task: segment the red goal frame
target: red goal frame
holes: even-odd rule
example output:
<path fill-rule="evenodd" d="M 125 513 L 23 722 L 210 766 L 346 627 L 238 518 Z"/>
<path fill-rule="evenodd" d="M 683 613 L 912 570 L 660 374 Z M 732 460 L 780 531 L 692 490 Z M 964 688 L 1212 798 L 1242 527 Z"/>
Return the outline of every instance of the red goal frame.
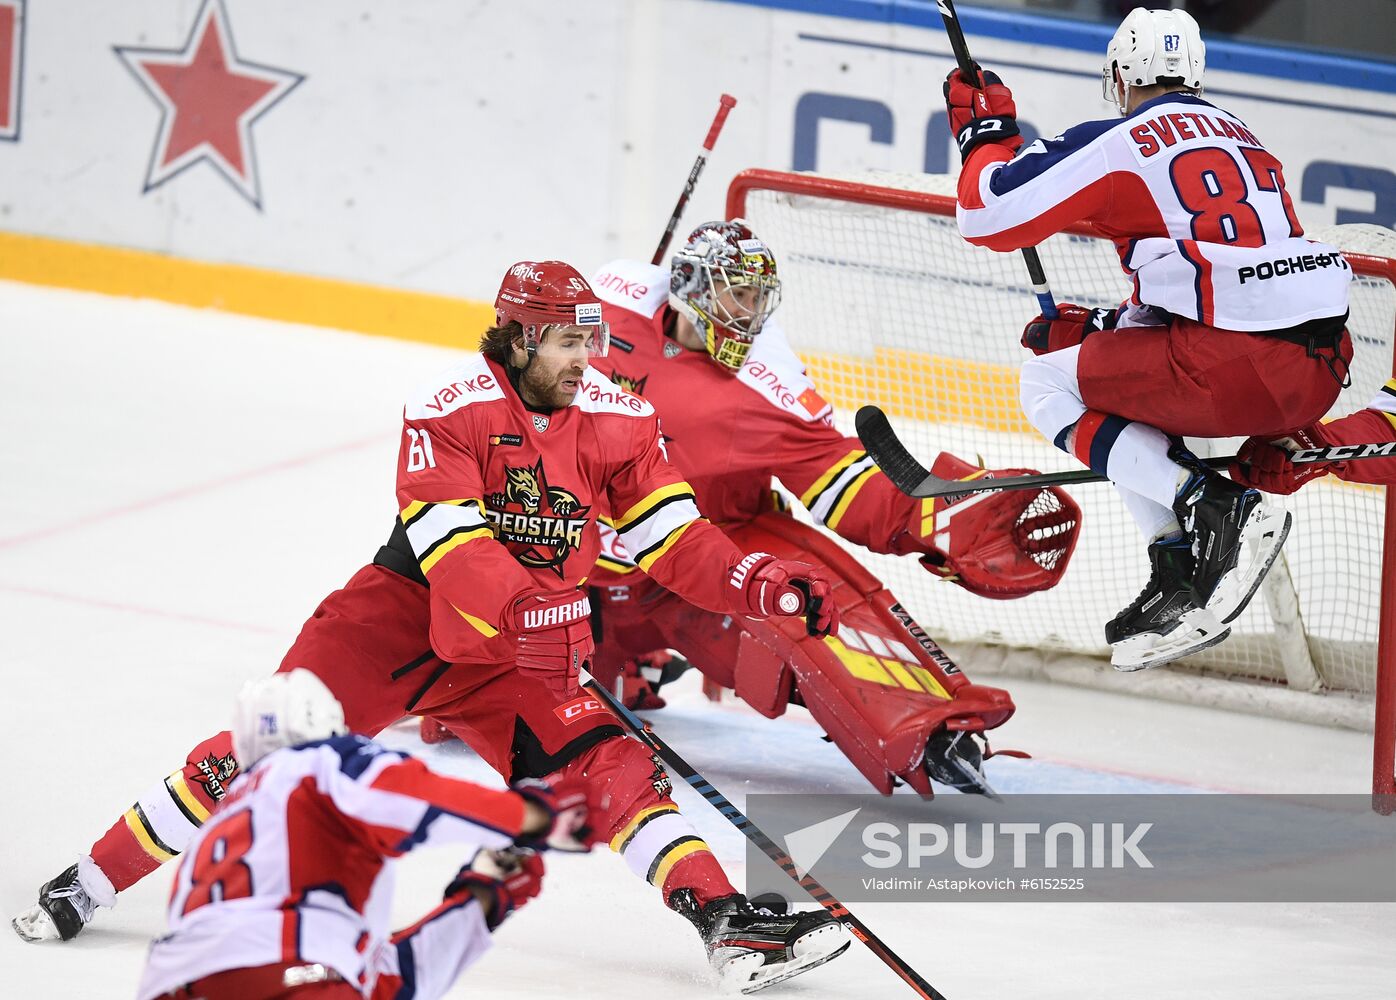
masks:
<path fill-rule="evenodd" d="M 1396 490 L 1386 487 L 1382 579 L 1374 704 L 1373 763 L 1372 789 L 1374 810 L 1387 815 L 1396 812 Z M 757 189 L 900 209 L 942 216 L 954 216 L 957 201 L 949 196 L 891 188 L 810 174 L 747 168 L 736 175 L 729 186 L 726 205 L 726 218 L 744 217 L 748 194 Z M 1396 286 L 1396 260 L 1359 253 L 1344 253 L 1356 273 L 1384 278 Z M 1089 226 L 1072 226 L 1066 231 L 1074 235 L 1102 236 Z"/>

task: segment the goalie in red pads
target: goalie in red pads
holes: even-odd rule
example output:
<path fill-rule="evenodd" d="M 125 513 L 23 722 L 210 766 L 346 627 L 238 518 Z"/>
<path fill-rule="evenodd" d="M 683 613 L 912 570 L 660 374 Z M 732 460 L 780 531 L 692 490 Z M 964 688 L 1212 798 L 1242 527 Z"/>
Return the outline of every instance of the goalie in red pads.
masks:
<path fill-rule="evenodd" d="M 593 279 L 612 330 L 613 351 L 593 363 L 621 385 L 644 396 L 661 415 L 669 455 L 688 476 L 702 510 L 738 544 L 818 566 L 831 579 L 842 625 L 838 636 L 811 637 L 798 628 L 713 614 L 645 577 L 649 554 L 625 543 L 634 512 L 611 511 L 614 533 L 591 582 L 600 628 L 596 669 L 601 680 L 636 671 L 651 650 L 676 649 L 704 673 L 769 717 L 780 716 L 790 704 L 803 704 L 853 764 L 885 795 L 899 778 L 929 796 L 931 778 L 968 792 L 984 789 L 979 736 L 1007 720 L 1015 709 L 1007 691 L 971 683 L 876 578 L 822 531 L 789 515 L 771 484 L 775 476 L 823 526 L 872 551 L 914 556 L 933 574 L 987 598 L 1013 598 L 1052 587 L 1065 569 L 1076 537 L 1080 510 L 1060 491 L 981 494 L 958 503 L 914 500 L 898 492 L 856 441 L 832 427 L 832 408 L 820 395 L 772 314 L 781 296 L 776 260 L 769 248 L 738 220 L 697 226 L 668 268 L 623 259 L 603 267 Z M 985 472 L 945 453 L 935 463 L 941 475 L 974 479 Z"/>

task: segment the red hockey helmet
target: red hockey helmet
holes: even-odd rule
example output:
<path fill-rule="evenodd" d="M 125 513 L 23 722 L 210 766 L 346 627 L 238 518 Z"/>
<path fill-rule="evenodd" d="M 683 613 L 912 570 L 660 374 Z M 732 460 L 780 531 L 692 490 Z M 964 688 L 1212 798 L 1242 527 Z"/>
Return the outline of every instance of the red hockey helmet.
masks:
<path fill-rule="evenodd" d="M 560 260 L 539 261 L 521 261 L 511 266 L 502 280 L 495 304 L 498 324 L 516 321 L 523 327 L 525 349 L 534 354 L 549 327 L 583 327 L 587 335 L 584 342 L 588 354 L 604 357 L 609 345 L 609 327 L 602 317 L 602 304 L 582 275 L 570 265 Z"/>
<path fill-rule="evenodd" d="M 670 305 L 702 334 L 707 352 L 718 364 L 734 372 L 741 368 L 755 336 L 780 302 L 780 284 L 774 256 L 766 244 L 757 238 L 743 220 L 706 222 L 695 229 L 671 261 Z"/>

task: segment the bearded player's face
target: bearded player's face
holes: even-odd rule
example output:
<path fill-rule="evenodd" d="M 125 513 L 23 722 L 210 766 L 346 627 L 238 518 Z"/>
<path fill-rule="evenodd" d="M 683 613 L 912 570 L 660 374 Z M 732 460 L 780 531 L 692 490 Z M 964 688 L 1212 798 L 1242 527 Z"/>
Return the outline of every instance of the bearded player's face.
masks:
<path fill-rule="evenodd" d="M 530 405 L 554 408 L 566 407 L 573 401 L 589 361 L 587 342 L 591 332 L 588 328 L 577 326 L 554 326 L 546 329 L 530 364 L 520 378 L 521 393 Z"/>

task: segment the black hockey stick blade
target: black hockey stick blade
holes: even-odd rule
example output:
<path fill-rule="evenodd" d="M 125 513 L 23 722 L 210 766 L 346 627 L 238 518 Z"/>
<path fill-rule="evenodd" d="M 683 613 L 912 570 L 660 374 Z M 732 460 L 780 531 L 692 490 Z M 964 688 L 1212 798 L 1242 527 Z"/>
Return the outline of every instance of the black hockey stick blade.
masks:
<path fill-rule="evenodd" d="M 859 439 L 873 460 L 899 490 L 914 498 L 941 498 L 988 491 L 1038 489 L 1053 486 L 1106 481 L 1106 477 L 1089 469 L 1063 472 L 992 478 L 988 476 L 965 480 L 947 480 L 932 473 L 911 455 L 897 436 L 884 412 L 878 407 L 869 405 L 860 408 L 854 420 Z M 1233 461 L 1232 457 L 1203 459 L 1203 463 L 1214 469 L 1227 469 Z"/>
<path fill-rule="evenodd" d="M 593 677 L 582 685 L 600 698 L 621 723 L 663 761 L 669 769 L 692 787 L 758 848 L 897 975 L 925 1000 L 946 1000 L 945 996 L 933 987 L 853 914 L 808 872 L 799 871 L 788 854 L 654 732 L 650 726 L 624 705 Z"/>

